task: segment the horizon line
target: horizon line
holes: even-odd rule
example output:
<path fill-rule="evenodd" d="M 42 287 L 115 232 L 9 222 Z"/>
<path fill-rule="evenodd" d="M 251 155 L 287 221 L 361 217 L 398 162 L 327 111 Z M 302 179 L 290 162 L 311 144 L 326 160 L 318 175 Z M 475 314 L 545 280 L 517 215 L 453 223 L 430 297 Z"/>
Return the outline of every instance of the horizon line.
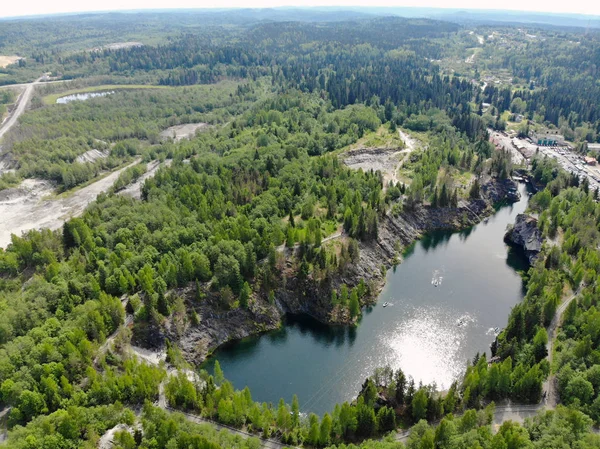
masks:
<path fill-rule="evenodd" d="M 516 14 L 523 13 L 544 16 L 552 16 L 576 18 L 592 20 L 600 20 L 600 14 L 587 14 L 579 12 L 563 12 L 516 9 L 503 9 L 482 7 L 478 8 L 470 7 L 466 8 L 433 6 L 393 6 L 341 5 L 316 5 L 312 6 L 292 5 L 280 5 L 282 6 L 256 7 L 239 6 L 213 7 L 208 6 L 198 7 L 175 7 L 118 9 L 80 10 L 50 12 L 35 14 L 0 16 L 0 20 L 23 20 L 55 17 L 112 14 L 127 14 L 161 12 L 216 12 L 236 10 L 241 11 L 293 10 L 336 11 L 369 11 L 379 10 L 383 12 L 387 9 L 391 12 L 405 10 L 424 11 L 428 10 L 451 13 L 495 13 Z"/>

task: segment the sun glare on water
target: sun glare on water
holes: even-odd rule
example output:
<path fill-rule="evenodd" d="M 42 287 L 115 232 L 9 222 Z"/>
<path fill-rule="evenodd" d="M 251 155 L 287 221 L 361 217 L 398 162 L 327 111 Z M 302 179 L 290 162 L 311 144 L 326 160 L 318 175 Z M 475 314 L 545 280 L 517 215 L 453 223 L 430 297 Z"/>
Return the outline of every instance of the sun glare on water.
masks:
<path fill-rule="evenodd" d="M 391 350 L 389 364 L 394 368 L 400 367 L 406 374 L 413 377 L 416 383 L 430 384 L 434 383 L 440 388 L 445 389 L 449 388 L 453 381 L 463 372 L 466 361 L 462 360 L 461 354 L 467 335 L 467 327 L 475 322 L 474 318 L 468 315 L 458 317 L 439 308 L 428 309 L 424 308 L 416 308 L 410 319 L 400 324 L 396 331 L 384 339 Z"/>

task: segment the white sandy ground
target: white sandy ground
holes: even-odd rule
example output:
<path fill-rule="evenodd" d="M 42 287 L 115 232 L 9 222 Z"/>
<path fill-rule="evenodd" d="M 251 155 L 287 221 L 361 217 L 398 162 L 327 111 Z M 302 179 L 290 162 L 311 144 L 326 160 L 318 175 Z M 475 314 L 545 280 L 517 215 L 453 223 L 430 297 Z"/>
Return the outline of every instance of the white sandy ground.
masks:
<path fill-rule="evenodd" d="M 109 153 L 108 151 L 100 151 L 96 149 L 92 149 L 82 154 L 76 158 L 76 162 L 82 163 L 91 162 L 95 162 L 96 160 L 101 159 L 108 157 Z"/>
<path fill-rule="evenodd" d="M 178 125 L 170 127 L 160 133 L 160 136 L 164 139 L 172 138 L 176 141 L 179 141 L 185 138 L 189 138 L 194 137 L 197 131 L 201 132 L 206 130 L 210 128 L 210 125 L 206 123 L 196 123 L 194 124 L 190 124 Z"/>
<path fill-rule="evenodd" d="M 18 56 L 10 56 L 0 55 L 0 68 L 4 68 L 16 62 L 20 59 L 22 59 Z"/>
<path fill-rule="evenodd" d="M 133 429 L 129 426 L 125 424 L 118 424 L 110 429 L 106 431 L 106 433 L 99 439 L 98 444 L 98 449 L 112 449 L 114 446 L 113 440 L 114 436 L 117 432 L 125 430 L 133 434 Z"/>
<path fill-rule="evenodd" d="M 131 164 L 114 172 L 95 182 L 74 192 L 67 196 L 55 199 L 42 199 L 53 192 L 53 185 L 46 181 L 27 179 L 18 188 L 0 191 L 0 247 L 5 248 L 10 242 L 12 233 L 20 236 L 22 232 L 34 229 L 47 228 L 54 230 L 60 228 L 66 220 L 80 215 L 89 204 L 96 199 L 97 195 L 108 190 L 113 184 L 123 170 L 140 162 L 137 160 Z"/>

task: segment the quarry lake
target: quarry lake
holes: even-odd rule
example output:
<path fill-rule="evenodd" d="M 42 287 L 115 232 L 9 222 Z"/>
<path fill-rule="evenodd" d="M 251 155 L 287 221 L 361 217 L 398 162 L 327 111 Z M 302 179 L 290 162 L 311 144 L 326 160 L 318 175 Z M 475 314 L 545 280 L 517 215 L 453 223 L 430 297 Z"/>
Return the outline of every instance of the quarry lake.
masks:
<path fill-rule="evenodd" d="M 357 394 L 364 379 L 380 366 L 399 367 L 417 383 L 435 383 L 439 389 L 446 389 L 464 370 L 468 360 L 478 352 L 488 352 L 497 330 L 506 325 L 511 307 L 523 298 L 523 285 L 518 270 L 526 269 L 526 260 L 502 242 L 506 228 L 527 207 L 528 195 L 525 185 L 520 184 L 521 201 L 502 207 L 488 220 L 466 231 L 458 233 L 431 233 L 413 245 L 407 252 L 403 263 L 388 272 L 386 285 L 374 306 L 363 311 L 363 318 L 357 328 L 330 327 L 305 316 L 288 317 L 282 329 L 227 345 L 219 349 L 204 367 L 212 372 L 215 358 L 219 361 L 226 377 L 239 389 L 249 386 L 255 401 L 276 403 L 282 396 L 289 404 L 294 393 L 298 394 L 301 411 L 321 414 L 332 410 L 335 404 L 353 399 Z"/>

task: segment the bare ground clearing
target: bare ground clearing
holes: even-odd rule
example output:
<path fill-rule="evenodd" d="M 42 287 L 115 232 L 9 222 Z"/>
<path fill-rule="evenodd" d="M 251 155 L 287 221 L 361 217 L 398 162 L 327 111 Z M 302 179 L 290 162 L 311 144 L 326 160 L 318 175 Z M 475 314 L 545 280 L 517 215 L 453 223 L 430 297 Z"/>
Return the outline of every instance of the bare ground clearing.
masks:
<path fill-rule="evenodd" d="M 375 147 L 371 148 L 359 148 L 347 151 L 343 156 L 345 164 L 349 167 L 355 169 L 363 168 L 363 171 L 380 170 L 383 176 L 384 188 L 392 181 L 397 184 L 398 180 L 397 173 L 411 152 L 415 150 L 418 146 L 417 141 L 404 132 L 399 130 L 399 134 L 405 145 L 404 149 Z"/>
<path fill-rule="evenodd" d="M 165 139 L 172 138 L 176 141 L 179 141 L 185 138 L 189 138 L 194 136 L 197 131 L 205 131 L 211 127 L 208 123 L 196 123 L 194 124 L 190 124 L 178 125 L 170 127 L 160 133 L 160 136 Z"/>
<path fill-rule="evenodd" d="M 0 247 L 4 248 L 11 242 L 11 234 L 20 235 L 24 232 L 34 229 L 47 228 L 54 230 L 60 228 L 66 220 L 80 215 L 89 204 L 101 193 L 109 189 L 123 170 L 139 162 L 137 160 L 131 164 L 113 172 L 101 179 L 72 193 L 68 196 L 55 199 L 42 199 L 53 192 L 53 185 L 46 181 L 34 180 L 25 180 L 19 187 L 5 190 L 0 193 Z"/>
<path fill-rule="evenodd" d="M 363 171 L 381 171 L 384 179 L 384 185 L 387 186 L 390 180 L 396 181 L 396 171 L 401 159 L 401 155 L 408 150 L 389 149 L 383 148 L 363 148 L 348 151 L 345 155 L 344 163 L 349 167 L 355 169 L 363 168 Z"/>
<path fill-rule="evenodd" d="M 16 62 L 22 58 L 20 57 L 15 55 L 11 56 L 0 55 L 0 68 L 4 68 Z"/>
<path fill-rule="evenodd" d="M 121 42 L 113 43 L 101 46 L 91 49 L 91 51 L 114 50 L 126 49 L 134 47 L 142 47 L 143 43 L 139 42 L 135 42 L 131 41 L 132 42 Z"/>
<path fill-rule="evenodd" d="M 108 150 L 103 152 L 96 149 L 92 149 L 82 154 L 76 158 L 76 162 L 83 163 L 90 162 L 90 163 L 94 162 L 99 159 L 107 158 L 109 154 Z"/>

